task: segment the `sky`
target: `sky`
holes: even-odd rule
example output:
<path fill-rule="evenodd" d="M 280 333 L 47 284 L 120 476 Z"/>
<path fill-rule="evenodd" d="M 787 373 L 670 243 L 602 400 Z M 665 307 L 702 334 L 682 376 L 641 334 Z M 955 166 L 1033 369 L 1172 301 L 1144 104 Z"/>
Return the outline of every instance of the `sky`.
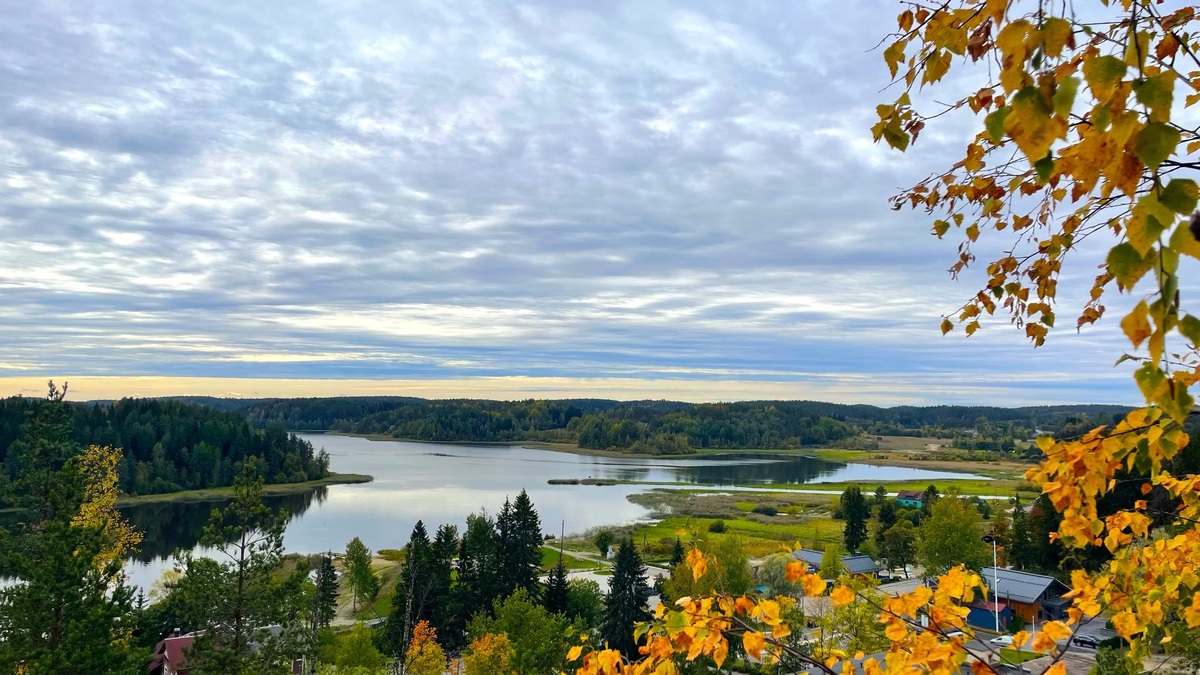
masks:
<path fill-rule="evenodd" d="M 950 116 L 931 125 L 904 155 L 871 143 L 875 105 L 895 98 L 878 45 L 900 7 L 882 0 L 729 3 L 692 0 L 479 2 L 457 1 L 66 2 L 8 2 L 0 28 L 0 394 L 40 394 L 48 378 L 71 381 L 72 398 L 181 394 L 248 396 L 387 394 L 508 398 L 587 396 L 695 400 L 800 399 L 897 404 L 1131 403 L 1138 399 L 1127 367 L 1112 367 L 1122 345 L 1115 319 L 1077 334 L 1073 322 L 1101 255 L 1083 250 L 1063 279 L 1059 330 L 1037 351 L 1001 316 L 971 338 L 940 335 L 938 323 L 980 287 L 978 272 L 950 280 L 956 242 L 930 236 L 930 215 L 889 209 L 888 196 L 959 159 L 978 121 Z"/>

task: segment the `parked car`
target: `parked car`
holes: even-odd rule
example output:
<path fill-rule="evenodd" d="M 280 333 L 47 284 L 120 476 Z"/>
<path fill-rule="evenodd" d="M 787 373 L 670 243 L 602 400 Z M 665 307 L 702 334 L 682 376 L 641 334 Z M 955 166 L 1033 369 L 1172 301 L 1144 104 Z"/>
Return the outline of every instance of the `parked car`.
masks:
<path fill-rule="evenodd" d="M 1097 636 L 1081 634 L 1082 635 L 1077 635 L 1072 639 L 1072 643 L 1077 646 L 1085 647 L 1089 647 L 1094 649 L 1100 647 L 1101 639 Z"/>
<path fill-rule="evenodd" d="M 956 630 L 945 633 L 945 638 L 953 638 L 957 637 L 962 639 L 965 635 L 963 631 Z"/>
<path fill-rule="evenodd" d="M 1004 646 L 1010 646 L 1014 644 L 1013 636 L 1009 635 L 1002 635 L 997 637 L 990 640 L 990 643 L 997 645 Z"/>

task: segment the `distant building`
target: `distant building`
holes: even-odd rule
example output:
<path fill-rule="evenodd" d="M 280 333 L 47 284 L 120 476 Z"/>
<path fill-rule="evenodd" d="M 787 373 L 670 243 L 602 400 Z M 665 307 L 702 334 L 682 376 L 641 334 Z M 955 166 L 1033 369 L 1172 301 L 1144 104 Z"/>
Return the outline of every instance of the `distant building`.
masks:
<path fill-rule="evenodd" d="M 1053 577 L 1010 569 L 986 567 L 981 570 L 980 575 L 985 584 L 991 588 L 992 598 L 1004 601 L 1012 610 L 1015 615 L 1022 617 L 1026 622 L 1063 619 L 1071 603 L 1071 599 L 1063 598 L 1063 594 L 1071 590 L 1064 583 Z"/>
<path fill-rule="evenodd" d="M 922 508 L 924 495 L 923 492 L 914 490 L 901 490 L 897 492 L 896 501 L 902 506 L 913 508 Z"/>
<path fill-rule="evenodd" d="M 884 569 L 869 556 L 864 554 L 842 556 L 841 561 L 848 574 L 855 576 L 874 576 Z M 807 563 L 810 571 L 815 573 L 820 568 L 823 552 L 809 549 L 798 549 L 791 554 L 796 558 Z"/>
<path fill-rule="evenodd" d="M 1013 615 L 1012 609 L 1006 603 L 987 600 L 973 603 L 969 606 L 967 620 L 970 625 L 988 630 L 996 630 L 997 611 L 999 615 L 999 628 L 1001 632 L 1007 629 Z"/>
<path fill-rule="evenodd" d="M 180 635 L 177 630 L 175 635 L 167 637 L 156 644 L 153 653 L 153 658 L 147 670 L 149 675 L 188 675 L 189 671 L 186 665 L 186 658 L 184 652 L 192 647 L 199 634 L 191 633 Z"/>

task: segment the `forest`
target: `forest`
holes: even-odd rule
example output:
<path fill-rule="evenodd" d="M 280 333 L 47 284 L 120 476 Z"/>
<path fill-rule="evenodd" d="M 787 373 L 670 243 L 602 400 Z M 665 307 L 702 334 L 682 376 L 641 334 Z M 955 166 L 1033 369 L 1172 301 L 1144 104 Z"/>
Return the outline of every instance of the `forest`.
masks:
<path fill-rule="evenodd" d="M 487 442 L 538 441 L 578 443 L 579 447 L 647 454 L 680 454 L 701 448 L 770 449 L 821 446 L 863 447 L 875 435 L 901 435 L 953 439 L 955 447 L 973 450 L 1013 451 L 1017 442 L 1030 439 L 1038 432 L 1074 432 L 1107 422 L 1127 411 L 1124 407 L 1091 405 L 1008 408 L 973 406 L 882 407 L 803 401 L 761 401 L 699 404 L 665 401 L 624 402 L 596 399 L 496 401 L 482 400 L 431 400 L 402 397 L 336 397 L 244 401 L 240 408 L 230 398 L 197 401 L 242 413 L 256 428 L 279 422 L 289 430 L 325 430 L 427 441 Z"/>
<path fill-rule="evenodd" d="M 279 421 L 254 427 L 241 414 L 218 410 L 213 407 L 166 399 L 124 399 L 113 402 L 102 402 L 65 404 L 70 416 L 71 440 L 80 447 L 109 446 L 122 450 L 117 466 L 119 490 L 128 495 L 157 494 L 183 490 L 232 486 L 237 465 L 250 459 L 268 483 L 302 482 L 327 476 L 329 460 L 323 452 L 316 452 L 311 444 L 287 432 Z M 27 439 L 21 437 L 23 426 L 48 401 L 39 398 L 11 397 L 0 400 L 0 509 L 10 505 L 14 482 L 26 473 L 32 448 Z"/>

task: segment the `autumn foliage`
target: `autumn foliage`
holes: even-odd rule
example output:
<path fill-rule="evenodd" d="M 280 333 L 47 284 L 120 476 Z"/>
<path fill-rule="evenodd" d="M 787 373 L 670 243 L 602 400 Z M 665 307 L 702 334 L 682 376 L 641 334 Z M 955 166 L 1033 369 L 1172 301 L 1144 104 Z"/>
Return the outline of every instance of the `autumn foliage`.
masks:
<path fill-rule="evenodd" d="M 1130 348 L 1112 358 L 1132 365 L 1134 380 L 1146 403 L 1120 421 L 1071 440 L 1040 439 L 1044 460 L 1027 474 L 1063 516 L 1056 538 L 1069 548 L 1103 547 L 1110 556 L 1095 572 L 1073 571 L 1069 621 L 1038 623 L 1039 632 L 1015 634 L 1015 646 L 1053 656 L 1050 675 L 1064 673 L 1060 645 L 1084 619 L 1110 617 L 1117 632 L 1131 644 L 1127 657 L 1138 663 L 1156 646 L 1200 627 L 1200 475 L 1175 473 L 1172 461 L 1190 441 L 1185 428 L 1196 404 L 1189 389 L 1200 379 L 1200 318 L 1185 311 L 1185 258 L 1200 259 L 1200 216 L 1194 216 L 1200 191 L 1191 174 L 1199 166 L 1200 136 L 1191 110 L 1200 99 L 1200 41 L 1196 37 L 1197 9 L 1138 0 L 1068 3 L 956 0 L 946 3 L 903 2 L 895 31 L 881 46 L 897 95 L 893 102 L 877 106 L 876 140 L 906 152 L 930 123 L 971 122 L 962 159 L 893 198 L 894 208 L 911 207 L 930 214 L 936 237 L 960 237 L 952 275 L 976 266 L 975 247 L 1003 251 L 984 263 L 984 286 L 942 322 L 942 331 L 977 332 L 984 317 L 1001 312 L 1038 347 L 1057 324 L 1055 304 L 1064 263 L 1099 268 L 1074 324 L 1079 330 L 1102 319 L 1109 292 L 1137 294 L 1119 324 Z M 794 628 L 783 623 L 776 600 L 751 597 L 682 598 L 672 607 L 660 607 L 655 622 L 638 627 L 643 659 L 629 664 L 611 650 L 571 650 L 581 663 L 578 673 L 675 673 L 675 658 L 710 657 L 720 665 L 736 639 L 750 656 L 771 662 L 788 649 L 784 639 Z M 964 664 L 989 672 L 987 661 L 946 632 L 963 627 L 968 603 L 986 596 L 985 579 L 955 566 L 935 586 L 883 601 L 877 610 L 892 645 L 883 658 L 861 661 L 865 675 L 908 672 L 957 673 Z M 1148 499 L 1102 516 L 1101 501 L 1120 480 L 1137 480 Z M 868 601 L 855 583 L 845 579 L 831 594 L 833 604 Z M 982 86 L 958 93 L 939 90 L 954 67 Z M 805 657 L 827 672 L 855 672 L 842 655 Z M 796 568 L 787 570 L 808 595 L 823 592 L 824 582 Z M 692 550 L 686 561 L 697 577 L 707 572 L 704 554 Z M 945 103 L 925 103 L 928 87 Z M 936 629 L 921 628 L 923 614 Z"/>

